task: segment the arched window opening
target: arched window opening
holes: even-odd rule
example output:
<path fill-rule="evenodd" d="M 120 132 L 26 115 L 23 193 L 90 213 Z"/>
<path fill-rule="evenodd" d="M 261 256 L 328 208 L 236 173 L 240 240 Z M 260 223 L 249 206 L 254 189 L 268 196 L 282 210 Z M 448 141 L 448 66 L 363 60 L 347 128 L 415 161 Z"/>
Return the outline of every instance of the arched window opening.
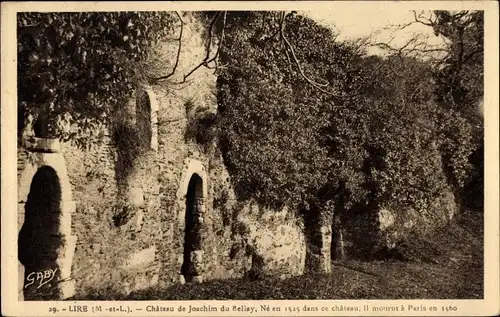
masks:
<path fill-rule="evenodd" d="M 147 92 L 143 90 L 139 90 L 137 94 L 136 99 L 136 126 L 138 133 L 140 145 L 144 147 L 151 148 L 152 144 L 153 129 L 152 126 L 152 116 L 151 101 L 149 96 Z"/>

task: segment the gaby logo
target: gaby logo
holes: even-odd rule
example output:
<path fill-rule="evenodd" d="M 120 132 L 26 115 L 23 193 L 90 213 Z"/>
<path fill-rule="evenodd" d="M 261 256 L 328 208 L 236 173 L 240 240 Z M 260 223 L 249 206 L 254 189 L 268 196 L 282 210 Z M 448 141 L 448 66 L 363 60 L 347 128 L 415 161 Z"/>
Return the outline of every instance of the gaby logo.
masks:
<path fill-rule="evenodd" d="M 51 269 L 44 270 L 43 272 L 34 272 L 30 273 L 27 277 L 28 283 L 23 287 L 26 288 L 31 285 L 35 284 L 36 281 L 38 284 L 37 289 L 48 283 L 53 280 L 58 269 L 57 268 L 53 270 Z"/>

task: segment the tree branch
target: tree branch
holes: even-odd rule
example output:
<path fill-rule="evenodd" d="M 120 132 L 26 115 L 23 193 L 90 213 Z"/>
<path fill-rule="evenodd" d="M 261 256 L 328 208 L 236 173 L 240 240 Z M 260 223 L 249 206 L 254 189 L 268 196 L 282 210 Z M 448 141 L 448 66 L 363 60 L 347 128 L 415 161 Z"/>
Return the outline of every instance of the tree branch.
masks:
<path fill-rule="evenodd" d="M 205 49 L 206 53 L 206 54 L 203 60 L 199 64 L 186 74 L 184 75 L 182 81 L 180 82 L 175 83 L 177 84 L 181 84 L 186 82 L 186 79 L 202 66 L 209 67 L 208 64 L 213 61 L 214 61 L 217 56 L 219 51 L 222 38 L 219 42 L 219 46 L 217 50 L 216 55 L 212 58 L 210 58 L 210 53 L 212 44 L 213 36 L 213 28 L 217 21 L 220 16 L 221 12 L 217 12 L 216 16 L 213 19 L 210 24 L 208 34 L 209 34 L 209 38 Z M 226 21 L 226 17 L 227 11 L 224 11 L 224 22 L 223 31 L 225 26 Z M 223 35 L 225 33 L 222 33 L 222 37 Z"/>
<path fill-rule="evenodd" d="M 286 45 L 283 39 L 282 40 L 281 42 L 284 49 L 285 53 L 288 63 L 287 63 L 291 72 L 293 72 L 291 59 L 290 58 L 288 51 L 286 47 Z"/>
<path fill-rule="evenodd" d="M 423 12 L 420 12 L 417 17 L 417 14 L 415 10 L 413 10 L 414 18 L 415 22 L 428 26 L 433 27 L 435 26 L 435 21 L 432 21 L 431 17 L 428 18 L 423 16 Z"/>
<path fill-rule="evenodd" d="M 416 39 L 412 39 L 404 45 L 402 47 L 398 48 L 393 47 L 386 43 L 380 42 L 370 44 L 370 46 L 375 47 L 377 47 L 388 50 L 388 51 L 397 52 L 398 55 L 402 55 L 404 53 L 409 53 L 416 52 L 423 53 L 442 52 L 446 52 L 448 51 L 444 48 L 433 47 L 427 48 L 429 46 L 422 44 L 424 43 L 418 43 L 414 46 L 410 48 L 407 48 L 410 44 L 416 41 Z M 418 47 L 423 46 L 423 49 Z"/>
<path fill-rule="evenodd" d="M 176 14 L 180 22 L 180 31 L 179 36 L 177 40 L 179 41 L 178 49 L 176 59 L 174 66 L 172 70 L 169 74 L 153 79 L 153 81 L 165 80 L 173 76 L 178 66 L 182 45 L 182 39 L 184 23 L 178 11 L 175 11 Z"/>
<path fill-rule="evenodd" d="M 219 55 L 220 50 L 223 42 L 224 40 L 225 32 L 224 32 L 226 25 L 227 11 L 224 11 L 223 24 L 221 32 L 221 36 L 219 41 L 215 56 L 206 63 L 208 64 L 213 61 L 215 62 L 215 67 L 214 74 L 217 72 L 218 68 L 218 62 L 217 58 Z"/>
<path fill-rule="evenodd" d="M 339 96 L 336 93 L 330 92 L 322 88 L 329 85 L 329 83 L 320 83 L 316 82 L 308 77 L 304 72 L 295 54 L 293 47 L 286 37 L 284 33 L 285 21 L 285 12 L 283 11 L 281 15 L 280 28 L 280 34 L 282 39 L 286 44 L 301 75 L 310 85 L 319 90 L 327 94 L 335 96 Z"/>
<path fill-rule="evenodd" d="M 209 28 L 209 40 L 207 43 L 206 48 L 206 52 L 207 60 L 209 55 L 212 43 L 213 35 L 213 29 L 219 17 L 221 12 L 219 11 L 211 22 Z"/>
<path fill-rule="evenodd" d="M 429 36 L 424 36 L 421 34 L 414 34 L 411 38 L 399 47 L 396 47 L 390 44 L 394 37 L 390 40 L 385 42 L 378 42 L 369 44 L 370 47 L 377 47 L 381 49 L 385 50 L 400 57 L 405 56 L 431 61 L 433 63 L 439 63 L 446 57 L 441 55 L 450 51 L 445 47 L 440 46 L 442 45 L 432 45 L 428 43 Z"/>

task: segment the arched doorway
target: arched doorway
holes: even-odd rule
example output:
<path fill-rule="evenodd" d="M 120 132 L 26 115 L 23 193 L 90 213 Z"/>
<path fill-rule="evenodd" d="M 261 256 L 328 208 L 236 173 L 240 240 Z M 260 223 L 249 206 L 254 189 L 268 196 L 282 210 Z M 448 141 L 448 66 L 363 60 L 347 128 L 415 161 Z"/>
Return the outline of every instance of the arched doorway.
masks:
<path fill-rule="evenodd" d="M 23 290 L 25 300 L 60 299 L 58 283 L 60 273 L 58 261 L 58 251 L 62 246 L 62 241 L 59 235 L 62 193 L 59 178 L 55 170 L 48 166 L 41 166 L 33 176 L 27 200 L 25 206 L 25 215 L 24 222 L 18 237 L 18 259 L 25 268 Z"/>
<path fill-rule="evenodd" d="M 203 266 L 202 236 L 201 231 L 203 220 L 204 205 L 203 200 L 203 179 L 197 174 L 193 174 L 190 179 L 186 196 L 185 230 L 184 249 L 184 257 L 181 269 L 181 273 L 184 277 L 186 282 L 201 281 Z"/>

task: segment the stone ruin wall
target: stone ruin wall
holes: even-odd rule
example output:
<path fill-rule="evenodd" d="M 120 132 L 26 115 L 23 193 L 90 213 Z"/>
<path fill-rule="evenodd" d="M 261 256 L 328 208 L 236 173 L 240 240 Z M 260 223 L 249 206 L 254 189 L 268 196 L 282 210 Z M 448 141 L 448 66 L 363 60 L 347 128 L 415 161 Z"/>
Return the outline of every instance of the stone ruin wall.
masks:
<path fill-rule="evenodd" d="M 400 243 L 416 237 L 424 237 L 447 225 L 453 218 L 457 211 L 457 206 L 454 195 L 451 188 L 447 188 L 440 196 L 435 198 L 432 202 L 429 209 L 425 211 L 418 211 L 413 208 L 402 208 L 396 209 L 385 206 L 381 206 L 373 210 L 356 210 L 342 216 L 340 222 L 339 230 L 335 230 L 337 235 L 342 234 L 342 245 L 345 258 L 369 260 L 375 257 L 384 256 L 381 252 L 394 251 L 398 249 Z"/>
<path fill-rule="evenodd" d="M 216 101 L 213 96 L 216 78 L 212 70 L 201 68 L 187 85 L 178 85 L 169 90 L 166 85 L 147 87 L 151 106 L 153 141 L 150 150 L 136 159 L 134 167 L 126 179 L 127 193 L 120 192 L 116 175 L 117 150 L 112 138 L 112 131 L 104 130 L 84 150 L 71 142 L 60 142 L 58 153 L 52 153 L 67 172 L 58 176 L 67 183 L 74 204 L 70 219 L 71 234 L 75 237 L 73 252 L 68 258 L 68 277 L 73 285 L 59 297 L 98 295 L 107 291 L 125 293 L 157 285 L 162 287 L 184 282 L 181 272 L 183 256 L 186 205 L 184 195 L 193 172 L 203 176 L 204 208 L 201 250 L 201 280 L 244 276 L 254 271 L 266 274 L 276 274 L 283 277 L 302 273 L 305 254 L 302 230 L 298 221 L 285 210 L 279 213 L 262 209 L 251 203 L 244 204 L 236 202 L 225 167 L 219 154 L 207 151 L 184 135 L 190 123 L 190 115 L 199 111 L 216 112 Z M 175 82 L 202 60 L 204 52 L 199 28 L 193 19 L 185 24 L 183 48 Z M 125 198 L 135 207 L 130 219 L 121 226 L 114 225 L 113 217 L 116 213 L 117 201 Z M 31 186 L 30 176 L 22 176 L 32 150 L 21 146 L 18 151 L 19 188 Z M 172 64 L 174 51 L 165 50 L 162 58 L 165 65 Z M 19 203 L 19 227 L 23 224 L 23 205 Z M 230 199 L 224 204 L 214 204 L 222 195 Z M 131 100 L 129 112 L 134 113 L 135 100 Z M 186 101 L 191 101 L 194 109 L 186 110 Z M 45 164 L 40 159 L 33 171 Z"/>

